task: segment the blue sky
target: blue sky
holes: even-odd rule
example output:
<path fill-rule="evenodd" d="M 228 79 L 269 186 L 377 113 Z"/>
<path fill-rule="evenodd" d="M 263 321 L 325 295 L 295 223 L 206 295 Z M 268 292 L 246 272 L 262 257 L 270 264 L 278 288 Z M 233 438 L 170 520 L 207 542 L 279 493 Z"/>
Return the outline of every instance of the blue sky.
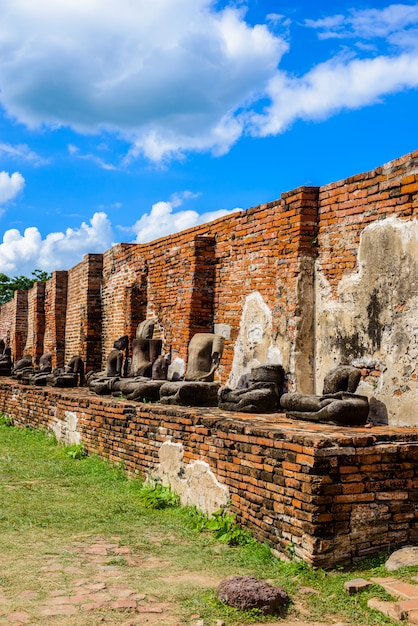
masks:
<path fill-rule="evenodd" d="M 328 2 L 324 0 L 251 0 L 234 2 L 201 0 L 0 0 L 0 272 L 13 276 L 41 270 L 69 269 L 88 252 L 102 252 L 118 241 L 145 242 L 239 209 L 278 199 L 281 193 L 302 185 L 321 185 L 366 171 L 418 148 L 418 2 L 391 3 L 378 0 Z"/>

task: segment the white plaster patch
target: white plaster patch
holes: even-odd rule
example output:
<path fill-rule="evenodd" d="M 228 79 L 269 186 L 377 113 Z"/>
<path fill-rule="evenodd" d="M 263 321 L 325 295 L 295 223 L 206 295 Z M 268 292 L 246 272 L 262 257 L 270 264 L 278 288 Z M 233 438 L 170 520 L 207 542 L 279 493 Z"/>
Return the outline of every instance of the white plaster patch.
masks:
<path fill-rule="evenodd" d="M 228 324 L 220 323 L 222 324 L 215 324 L 214 327 L 214 333 L 219 335 L 223 337 L 227 340 L 229 340 L 231 335 L 231 326 Z"/>
<path fill-rule="evenodd" d="M 168 368 L 167 375 L 167 380 L 171 381 L 174 380 L 174 381 L 182 379 L 184 377 L 185 369 L 185 363 L 183 359 L 176 357 L 170 364 Z"/>
<path fill-rule="evenodd" d="M 234 348 L 234 354 L 230 376 L 227 385 L 232 388 L 236 388 L 241 377 L 249 374 L 252 368 L 264 364 L 271 364 L 282 365 L 283 361 L 279 347 L 273 344 L 272 327 L 272 313 L 259 292 L 254 292 L 245 299 L 240 324 L 239 333 Z"/>
<path fill-rule="evenodd" d="M 344 277 L 339 283 L 337 297 L 332 299 L 330 288 L 323 274 L 317 272 L 316 291 L 316 385 L 320 392 L 325 374 L 340 362 L 352 362 L 359 365 L 378 364 L 381 375 L 362 389 L 373 401 L 381 416 L 386 412 L 389 425 L 397 426 L 410 426 L 418 423 L 417 407 L 418 403 L 418 316 L 418 220 L 407 221 L 392 217 L 376 222 L 365 228 L 361 234 L 358 255 L 358 271 Z"/>
<path fill-rule="evenodd" d="M 53 432 L 57 441 L 66 445 L 79 445 L 81 438 L 78 428 L 78 417 L 75 412 L 65 411 L 65 419 L 54 418 L 49 425 L 50 430 Z"/>
<path fill-rule="evenodd" d="M 184 450 L 182 444 L 166 441 L 161 446 L 159 450 L 159 457 L 160 463 L 151 476 L 161 481 L 163 485 L 168 486 L 176 492 L 180 498 L 181 503 L 186 506 L 195 506 L 206 514 L 210 515 L 221 508 L 226 506 L 229 500 L 229 490 L 217 480 L 208 463 L 200 460 L 185 465 L 183 460 Z"/>

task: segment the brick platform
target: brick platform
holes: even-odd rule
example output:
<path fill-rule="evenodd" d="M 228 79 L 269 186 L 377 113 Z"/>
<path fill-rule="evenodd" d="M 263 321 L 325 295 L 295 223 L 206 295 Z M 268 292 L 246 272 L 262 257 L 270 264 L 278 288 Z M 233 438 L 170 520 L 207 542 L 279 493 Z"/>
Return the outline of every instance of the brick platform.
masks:
<path fill-rule="evenodd" d="M 148 474 L 159 462 L 158 452 L 162 443 L 169 441 L 183 444 L 185 462 L 206 461 L 219 481 L 229 489 L 232 506 L 240 523 L 252 530 L 258 539 L 266 541 L 281 553 L 291 544 L 296 555 L 315 566 L 329 567 L 359 559 L 386 549 L 418 542 L 418 439 L 416 428 L 342 428 L 305 422 L 291 422 L 281 414 L 254 416 L 222 412 L 217 409 L 199 409 L 135 403 L 91 394 L 85 390 L 59 390 L 48 388 L 25 387 L 4 378 L 0 380 L 0 410 L 12 416 L 16 425 L 48 428 L 60 422 L 65 425 L 69 414 L 76 417 L 81 438 L 89 450 L 116 463 L 123 462 L 130 474 Z"/>

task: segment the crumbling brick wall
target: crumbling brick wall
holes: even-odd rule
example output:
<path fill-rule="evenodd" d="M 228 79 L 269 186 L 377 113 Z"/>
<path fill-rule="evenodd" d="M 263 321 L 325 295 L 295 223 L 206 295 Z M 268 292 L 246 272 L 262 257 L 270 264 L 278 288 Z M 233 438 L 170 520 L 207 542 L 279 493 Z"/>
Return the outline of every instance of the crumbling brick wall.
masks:
<path fill-rule="evenodd" d="M 415 286 L 418 280 L 417 234 L 418 178 L 418 151 L 373 170 L 323 187 L 303 187 L 282 194 L 282 198 L 146 244 L 120 244 L 100 255 L 87 255 L 82 262 L 69 271 L 65 305 L 63 280 L 60 289 L 60 305 L 55 307 L 53 277 L 46 287 L 44 351 L 56 345 L 56 363 L 61 365 L 63 337 L 55 319 L 65 319 L 65 361 L 78 353 L 85 359 L 87 369 L 101 369 L 116 338 L 127 333 L 131 342 L 139 322 L 146 318 L 154 320 L 165 351 L 186 362 L 188 343 L 195 332 L 220 332 L 226 338 L 224 354 L 216 377 L 222 382 L 238 379 L 254 362 L 279 362 L 285 369 L 289 389 L 306 393 L 321 392 L 324 375 L 339 362 L 352 362 L 368 373 L 362 390 L 376 401 L 376 411 L 383 420 L 405 424 L 415 423 L 414 408 L 418 391 L 418 341 L 415 314 L 418 304 Z M 0 318 L 4 336 L 15 335 L 13 305 L 4 307 Z M 18 308 L 22 336 L 35 322 L 27 317 L 24 331 L 25 304 Z M 259 310 L 264 316 L 263 324 L 254 319 Z M 237 360 L 237 343 L 245 356 Z"/>

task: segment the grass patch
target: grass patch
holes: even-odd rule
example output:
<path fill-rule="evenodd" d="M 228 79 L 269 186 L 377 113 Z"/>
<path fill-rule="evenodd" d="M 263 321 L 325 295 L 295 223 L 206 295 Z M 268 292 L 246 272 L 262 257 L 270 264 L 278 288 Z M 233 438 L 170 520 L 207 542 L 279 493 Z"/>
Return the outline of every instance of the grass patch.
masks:
<path fill-rule="evenodd" d="M 68 448 L 60 446 L 46 432 L 15 428 L 0 418 L 0 531 L 2 539 L 0 558 L 0 589 L 10 597 L 17 597 L 24 589 L 36 588 L 41 599 L 57 583 L 42 574 L 45 563 L 57 560 L 68 568 L 80 563 L 80 556 L 72 546 L 99 537 L 111 542 L 117 537 L 120 545 L 130 546 L 132 558 L 137 557 L 141 565 L 135 568 L 125 555 L 115 555 L 105 561 L 106 565 L 117 567 L 138 592 L 153 594 L 159 601 L 172 603 L 180 624 L 192 623 L 190 615 L 197 614 L 210 625 L 221 619 L 229 626 L 273 621 L 256 613 L 244 613 L 223 605 L 216 600 L 215 589 L 219 581 L 230 575 L 251 575 L 283 587 L 290 596 L 289 619 L 327 623 L 340 620 L 347 624 L 361 626 L 389 625 L 397 623 L 367 608 L 367 600 L 373 596 L 388 599 L 383 590 L 377 586 L 350 597 L 343 589 L 344 582 L 357 577 L 367 578 L 386 575 L 383 565 L 387 555 L 362 562 L 350 570 L 339 569 L 329 572 L 314 570 L 304 563 L 293 561 L 286 563 L 275 558 L 267 545 L 257 543 L 250 534 L 237 526 L 233 515 L 221 510 L 208 519 L 195 510 L 180 507 L 177 496 L 157 483 L 144 485 L 140 480 L 128 480 L 122 467 L 114 467 L 94 456 L 85 456 L 83 446 Z M 407 568 L 402 573 L 402 579 L 409 580 L 418 568 Z M 303 588 L 309 588 L 315 592 L 303 593 Z M 61 585 L 66 582 L 64 567 Z M 68 618 L 68 626 L 78 622 Z M 111 623 L 120 624 L 114 615 Z"/>

